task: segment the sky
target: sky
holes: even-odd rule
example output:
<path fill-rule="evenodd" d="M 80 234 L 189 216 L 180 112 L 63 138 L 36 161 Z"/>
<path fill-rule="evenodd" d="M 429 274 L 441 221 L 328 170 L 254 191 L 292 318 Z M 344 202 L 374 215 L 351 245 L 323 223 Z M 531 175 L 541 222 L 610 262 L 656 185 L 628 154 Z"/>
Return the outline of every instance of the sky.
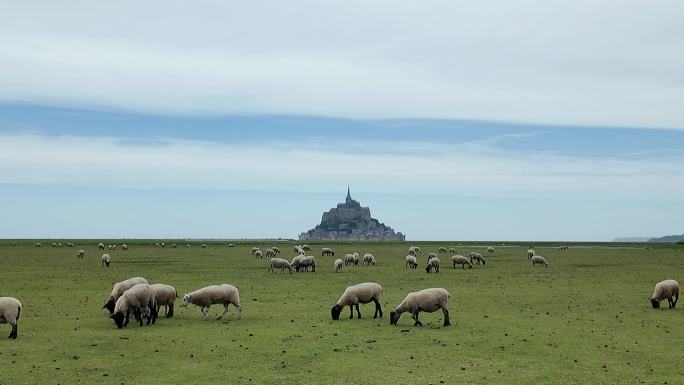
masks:
<path fill-rule="evenodd" d="M 323 212 L 343 201 L 349 183 L 353 197 L 371 208 L 372 215 L 413 240 L 570 240 L 602 241 L 625 236 L 655 236 L 684 233 L 684 107 L 684 3 L 677 1 L 458 1 L 292 1 L 116 2 L 118 3 L 26 1 L 3 5 L 0 19 L 0 197 L 3 204 L 0 238 L 278 238 L 292 238 L 317 225 Z"/>

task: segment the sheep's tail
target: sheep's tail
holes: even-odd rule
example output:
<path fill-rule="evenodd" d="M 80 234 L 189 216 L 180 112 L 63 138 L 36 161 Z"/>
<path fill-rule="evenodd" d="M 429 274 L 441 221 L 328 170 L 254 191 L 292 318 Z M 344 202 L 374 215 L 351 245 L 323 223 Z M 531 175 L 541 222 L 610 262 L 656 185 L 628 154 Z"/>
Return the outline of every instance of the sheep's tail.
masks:
<path fill-rule="evenodd" d="M 17 318 L 16 316 L 16 321 L 18 321 L 21 315 L 22 306 L 21 305 L 18 307 Z"/>
<path fill-rule="evenodd" d="M 176 298 L 179 298 L 179 296 L 177 292 L 177 290 L 175 290 L 175 294 Z"/>

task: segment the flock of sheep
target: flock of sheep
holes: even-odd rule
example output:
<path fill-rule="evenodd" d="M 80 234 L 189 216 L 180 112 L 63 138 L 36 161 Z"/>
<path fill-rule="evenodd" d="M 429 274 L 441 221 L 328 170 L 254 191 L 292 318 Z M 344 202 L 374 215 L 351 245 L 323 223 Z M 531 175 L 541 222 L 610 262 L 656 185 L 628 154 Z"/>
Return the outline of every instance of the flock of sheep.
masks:
<path fill-rule="evenodd" d="M 156 322 L 161 306 L 165 306 L 165 318 L 173 317 L 175 300 L 179 298 L 175 287 L 165 284 L 150 284 L 145 278 L 135 277 L 115 283 L 103 308 L 109 311 L 110 317 L 119 329 L 128 325 L 131 314 L 141 327 L 144 319 L 148 325 Z M 417 319 L 420 312 L 434 312 L 441 309 L 444 317 L 443 326 L 450 325 L 447 304 L 451 294 L 444 288 L 429 288 L 408 294 L 403 301 L 390 312 L 390 325 L 396 325 L 402 313 L 411 313 L 415 327 L 423 324 Z M 223 318 L 231 304 L 238 308 L 239 314 L 238 318 L 242 319 L 242 309 L 238 288 L 228 284 L 208 286 L 183 295 L 182 306 L 199 305 L 206 321 L 210 305 L 219 304 L 225 307 L 217 319 Z M 359 305 L 373 302 L 375 306 L 374 318 L 383 316 L 380 300 L 383 290 L 381 285 L 370 281 L 347 287 L 337 302 L 331 309 L 332 320 L 338 320 L 344 307 L 350 306 L 350 320 L 354 315 L 354 307 L 360 319 Z M 307 245 L 296 245 L 294 249 L 296 256 L 290 261 L 276 256 L 281 253 L 279 247 L 272 247 L 263 252 L 257 247 L 252 248 L 251 254 L 256 258 L 271 257 L 269 271 L 273 272 L 277 270 L 293 272 L 316 272 L 316 258 L 306 253 L 312 249 Z M 18 322 L 21 315 L 22 303 L 14 297 L 0 297 L 0 323 L 8 323 L 12 329 L 8 338 L 16 339 L 18 335 Z M 657 309 L 666 298 L 670 309 L 674 309 L 678 300 L 680 288 L 676 280 L 666 280 L 656 284 L 651 299 L 652 307 Z M 344 265 L 358 265 L 360 261 L 367 266 L 374 266 L 376 262 L 375 256 L 367 252 L 362 257 L 356 252 L 334 260 L 333 265 L 334 272 L 340 272 Z M 453 255 L 450 260 L 454 269 L 458 266 L 471 268 L 476 264 L 486 265 L 486 259 L 477 252 L 472 252 L 467 256 Z M 420 247 L 410 246 L 405 261 L 405 267 L 415 269 L 418 265 L 417 257 L 421 252 Z M 439 272 L 440 258 L 436 253 L 427 253 L 426 273 Z M 530 248 L 527 252 L 528 259 L 533 266 L 549 266 L 547 260 Z M 102 267 L 110 267 L 111 256 L 105 253 L 101 256 Z M 98 250 L 116 250 L 117 246 L 98 243 Z M 336 256 L 332 249 L 325 247 L 321 249 L 321 256 Z M 457 253 L 457 249 L 440 247 L 437 253 Z M 85 259 L 85 251 L 78 249 L 77 258 Z M 490 255 L 497 252 L 492 246 L 486 250 Z M 63 247 L 61 243 L 52 242 L 50 247 Z M 121 250 L 128 251 L 128 245 L 122 243 Z M 162 248 L 166 246 L 163 242 L 154 245 Z M 559 251 L 567 250 L 567 246 L 560 246 Z M 43 247 L 42 243 L 36 243 L 34 247 Z M 74 243 L 67 243 L 66 247 L 74 247 Z M 206 248 L 207 244 L 201 244 L 201 248 Z"/>

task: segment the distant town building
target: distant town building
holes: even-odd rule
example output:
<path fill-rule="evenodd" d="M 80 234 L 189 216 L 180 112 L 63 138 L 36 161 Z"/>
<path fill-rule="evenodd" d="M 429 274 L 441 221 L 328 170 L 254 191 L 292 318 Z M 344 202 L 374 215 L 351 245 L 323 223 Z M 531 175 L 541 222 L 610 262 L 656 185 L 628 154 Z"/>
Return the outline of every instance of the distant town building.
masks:
<path fill-rule="evenodd" d="M 362 207 L 359 202 L 351 198 L 349 187 L 346 199 L 344 203 L 339 203 L 336 207 L 331 209 L 323 214 L 321 223 L 311 230 L 301 233 L 299 237 L 300 241 L 315 240 L 392 240 L 405 241 L 405 235 L 400 232 L 396 232 L 390 227 L 371 217 L 370 209 L 367 207 Z"/>

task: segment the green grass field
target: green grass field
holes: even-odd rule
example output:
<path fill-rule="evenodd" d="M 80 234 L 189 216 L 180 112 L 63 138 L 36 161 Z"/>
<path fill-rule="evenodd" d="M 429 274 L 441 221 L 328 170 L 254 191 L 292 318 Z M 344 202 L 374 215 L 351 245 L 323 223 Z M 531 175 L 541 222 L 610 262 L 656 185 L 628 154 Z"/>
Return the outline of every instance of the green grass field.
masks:
<path fill-rule="evenodd" d="M 482 246 L 456 246 L 460 254 L 478 250 L 489 260 L 485 268 L 476 265 L 472 270 L 451 270 L 443 253 L 441 273 L 428 275 L 423 268 L 427 252 L 453 243 L 412 243 L 423 247 L 417 271 L 403 268 L 408 243 L 383 244 L 367 243 L 311 245 L 318 264 L 316 273 L 268 274 L 266 259 L 255 260 L 248 251 L 255 245 L 264 249 L 272 244 L 240 244 L 230 249 L 223 243 L 210 243 L 206 250 L 199 247 L 171 249 L 132 243 L 129 251 L 112 251 L 112 267 L 103 270 L 95 241 L 76 241 L 76 248 L 34 248 L 30 242 L 0 242 L 1 281 L 0 296 L 16 296 L 24 305 L 17 341 L 4 338 L 11 331 L 7 324 L 0 324 L 0 384 L 196 384 L 205 383 L 266 384 L 607 384 L 684 384 L 684 310 L 653 310 L 648 301 L 655 283 L 668 277 L 684 282 L 684 252 L 681 246 L 651 248 L 571 247 L 567 252 L 537 245 L 535 249 L 552 263 L 549 268 L 534 268 L 527 262 L 526 247 L 497 247 L 497 254 L 489 257 Z M 114 282 L 139 274 L 153 283 L 169 283 L 181 294 L 210 284 L 230 283 L 240 288 L 244 318 L 237 321 L 234 307 L 222 321 L 203 321 L 198 307 L 180 308 L 180 298 L 174 319 L 160 318 L 156 325 L 140 327 L 133 323 L 119 331 L 102 308 Z M 396 327 L 389 325 L 389 312 L 411 291 L 430 287 L 445 287 L 452 295 L 449 304 L 452 327 L 441 327 L 442 313 L 421 314 L 422 328 L 414 327 L 409 314 L 404 314 Z M 361 306 L 362 319 L 347 320 L 348 308 L 339 322 L 330 320 L 330 309 L 346 286 L 368 280 L 383 285 L 383 319 L 372 320 L 373 304 Z M 374 253 L 379 264 L 375 267 L 355 266 L 333 274 L 333 257 L 320 257 L 320 246 L 331 246 L 338 255 L 347 252 Z M 292 243 L 277 243 L 286 259 L 293 258 Z M 78 260 L 75 255 L 78 248 L 86 250 L 86 260 Z M 209 314 L 216 316 L 222 307 L 214 305 Z"/>

